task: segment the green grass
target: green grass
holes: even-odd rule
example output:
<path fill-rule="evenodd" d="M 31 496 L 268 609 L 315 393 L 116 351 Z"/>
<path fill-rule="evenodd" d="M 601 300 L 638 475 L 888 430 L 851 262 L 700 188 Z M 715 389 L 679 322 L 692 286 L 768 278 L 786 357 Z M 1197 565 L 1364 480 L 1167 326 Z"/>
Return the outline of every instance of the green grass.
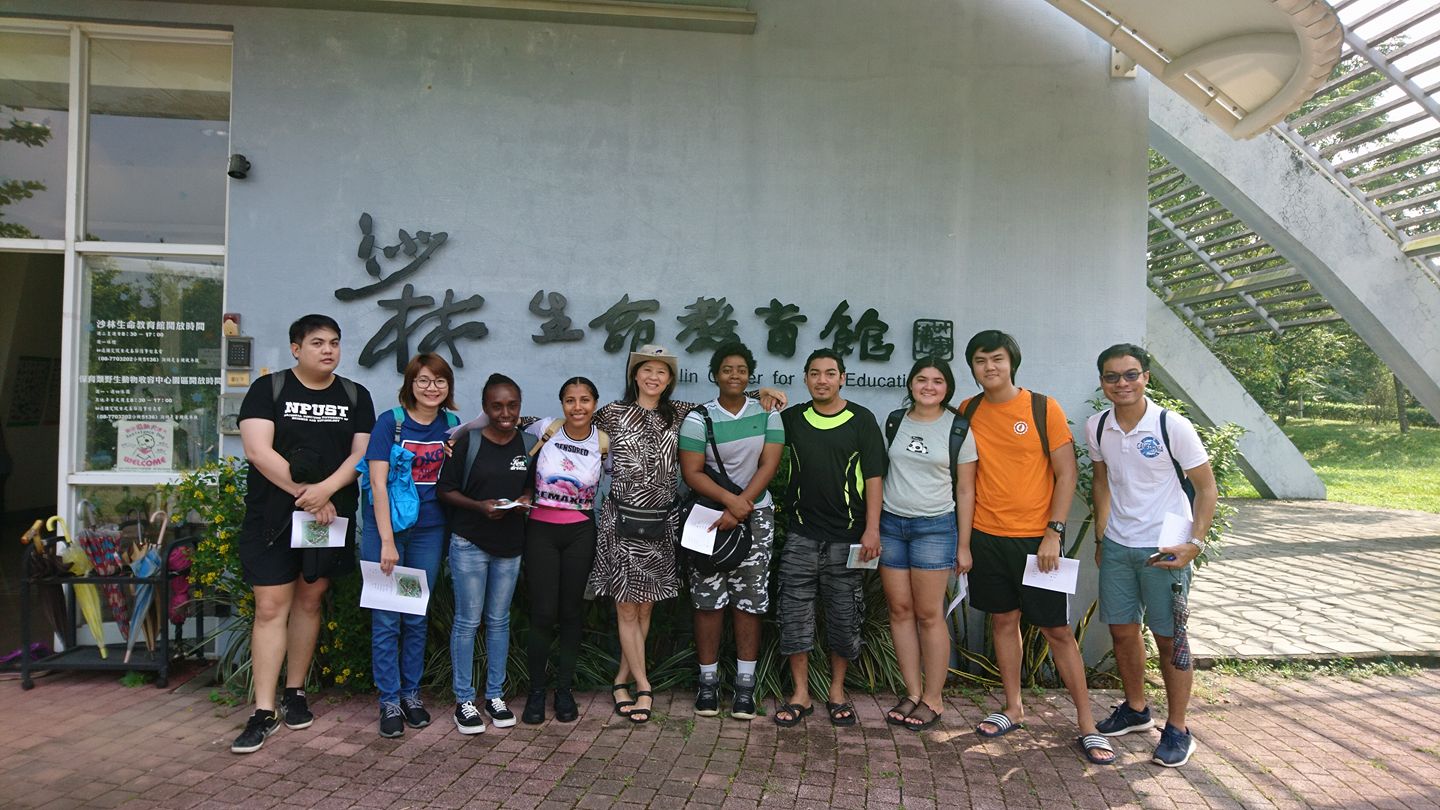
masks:
<path fill-rule="evenodd" d="M 1440 429 L 1412 426 L 1409 434 L 1401 435 L 1394 424 L 1384 425 L 1357 424 L 1345 421 L 1293 418 L 1282 428 L 1310 463 L 1326 486 L 1328 499 L 1339 502 L 1440 513 Z M 1238 473 L 1226 482 L 1230 498 L 1258 498 L 1260 494 Z"/>
<path fill-rule="evenodd" d="M 1342 502 L 1440 513 L 1440 429 L 1412 426 L 1408 434 L 1401 435 L 1395 426 L 1357 424 L 1339 421 L 1291 418 L 1284 431 L 1310 462 L 1326 486 L 1329 499 Z"/>
<path fill-rule="evenodd" d="M 1217 674 L 1256 680 L 1271 677 L 1306 680 L 1318 677 L 1343 677 L 1357 681 L 1378 677 L 1413 676 L 1421 671 L 1418 665 L 1404 661 L 1398 661 L 1387 656 L 1378 659 L 1356 660 L 1348 657 L 1326 660 L 1290 659 L 1283 660 L 1239 659 L 1222 659 L 1215 662 L 1212 671 Z"/>

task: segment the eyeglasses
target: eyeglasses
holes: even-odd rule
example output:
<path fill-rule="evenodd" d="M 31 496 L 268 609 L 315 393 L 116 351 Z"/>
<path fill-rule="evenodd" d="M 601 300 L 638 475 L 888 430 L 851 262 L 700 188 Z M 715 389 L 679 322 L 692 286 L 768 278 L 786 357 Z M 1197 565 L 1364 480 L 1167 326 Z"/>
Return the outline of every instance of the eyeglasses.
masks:
<path fill-rule="evenodd" d="M 448 389 L 449 382 L 443 379 L 421 378 L 416 378 L 414 381 L 415 386 L 424 389 L 432 388 L 439 389 Z"/>
<path fill-rule="evenodd" d="M 1144 372 L 1138 370 L 1132 369 L 1122 373 L 1110 372 L 1102 374 L 1101 378 L 1104 383 L 1110 385 L 1116 384 L 1122 380 L 1132 383 L 1138 381 Z"/>

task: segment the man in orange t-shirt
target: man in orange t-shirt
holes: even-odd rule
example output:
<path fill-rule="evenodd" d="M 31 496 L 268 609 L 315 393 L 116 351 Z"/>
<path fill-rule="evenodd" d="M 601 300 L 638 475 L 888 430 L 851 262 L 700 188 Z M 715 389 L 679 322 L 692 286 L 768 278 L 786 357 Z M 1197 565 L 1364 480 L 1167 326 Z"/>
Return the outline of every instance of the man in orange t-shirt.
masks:
<path fill-rule="evenodd" d="M 1045 398 L 1045 437 L 1036 424 L 1037 396 L 1014 385 L 1022 354 L 1013 337 L 996 329 L 975 334 L 965 352 L 974 379 L 983 389 L 979 402 L 962 402 L 962 412 L 969 413 L 979 459 L 976 470 L 974 519 L 968 533 L 962 526 L 957 569 L 968 572 L 971 606 L 991 616 L 996 657 L 1005 695 L 1005 709 L 987 716 L 975 729 L 983 737 L 998 737 L 1023 726 L 1020 674 L 1022 652 L 1021 617 L 1040 628 L 1049 643 L 1056 667 L 1075 704 L 1081 736 L 1077 741 L 1088 760 L 1096 764 L 1113 764 L 1115 752 L 1106 738 L 1098 734 L 1089 700 L 1083 659 L 1069 623 L 1069 594 L 1022 585 L 1027 555 L 1035 555 L 1041 572 L 1058 569 L 1068 515 L 1078 475 L 1072 436 L 1064 412 L 1053 399 Z"/>

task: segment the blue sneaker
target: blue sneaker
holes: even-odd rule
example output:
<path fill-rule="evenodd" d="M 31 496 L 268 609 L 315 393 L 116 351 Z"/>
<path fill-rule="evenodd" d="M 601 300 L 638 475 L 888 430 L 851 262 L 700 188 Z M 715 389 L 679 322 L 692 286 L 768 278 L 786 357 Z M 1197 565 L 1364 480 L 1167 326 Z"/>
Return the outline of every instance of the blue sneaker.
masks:
<path fill-rule="evenodd" d="M 1163 728 L 1160 742 L 1153 755 L 1152 762 L 1166 767 L 1175 768 L 1185 765 L 1189 760 L 1197 748 L 1197 743 L 1191 734 L 1186 731 L 1181 731 L 1168 723 Z"/>
<path fill-rule="evenodd" d="M 1131 732 L 1152 729 L 1155 724 L 1152 718 L 1148 704 L 1142 711 L 1136 711 L 1130 708 L 1127 702 L 1122 700 L 1114 709 L 1110 716 L 1096 725 L 1100 734 L 1108 737 L 1121 736 Z"/>

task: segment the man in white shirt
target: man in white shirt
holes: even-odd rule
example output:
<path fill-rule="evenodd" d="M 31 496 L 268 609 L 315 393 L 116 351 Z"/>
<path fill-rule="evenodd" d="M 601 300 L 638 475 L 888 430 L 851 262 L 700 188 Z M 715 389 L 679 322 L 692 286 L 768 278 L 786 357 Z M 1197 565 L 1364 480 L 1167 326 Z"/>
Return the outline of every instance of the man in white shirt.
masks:
<path fill-rule="evenodd" d="M 1188 594 L 1193 560 L 1199 555 L 1213 519 L 1218 493 L 1208 457 L 1193 425 L 1181 415 L 1162 409 L 1145 395 L 1151 358 L 1141 346 L 1119 343 L 1102 352 L 1097 361 L 1103 393 L 1114 405 L 1087 420 L 1086 437 L 1093 465 L 1093 492 L 1097 563 L 1100 568 L 1100 619 L 1109 625 L 1125 698 L 1098 727 L 1103 735 L 1118 736 L 1155 727 L 1144 693 L 1145 646 L 1140 627 L 1142 618 L 1155 637 L 1166 693 L 1168 720 L 1152 761 L 1169 768 L 1186 764 L 1197 746 L 1184 720 L 1193 682 L 1192 672 L 1174 667 L 1174 588 Z M 1159 546 L 1167 515 L 1190 529 L 1181 539 Z"/>

